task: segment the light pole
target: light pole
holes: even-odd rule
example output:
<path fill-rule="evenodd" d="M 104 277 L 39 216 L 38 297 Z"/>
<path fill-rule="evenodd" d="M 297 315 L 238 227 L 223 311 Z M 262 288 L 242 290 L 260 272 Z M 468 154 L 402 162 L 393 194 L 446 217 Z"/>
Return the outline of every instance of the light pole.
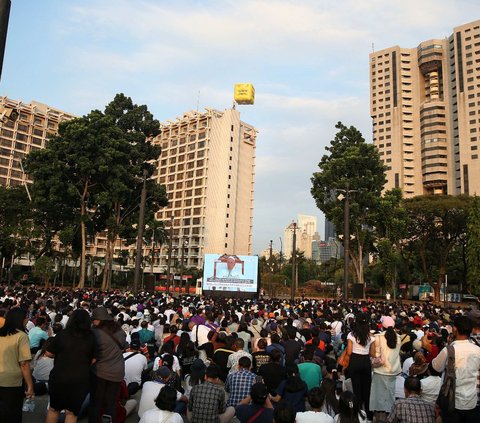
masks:
<path fill-rule="evenodd" d="M 283 238 L 279 237 L 280 245 L 280 252 L 279 256 L 280 268 L 282 268 L 283 260 L 283 246 L 282 239 Z"/>
<path fill-rule="evenodd" d="M 166 294 L 170 293 L 169 292 L 170 278 L 171 266 L 172 250 L 173 234 L 174 230 L 173 228 L 174 222 L 174 218 L 172 214 L 170 223 L 169 242 L 168 252 L 167 263 L 167 275 L 166 290 Z"/>
<path fill-rule="evenodd" d="M 344 198 L 345 199 L 344 210 L 344 274 L 343 283 L 344 287 L 343 298 L 345 301 L 348 300 L 348 294 L 349 272 L 349 252 L 350 230 L 349 220 L 350 214 L 349 207 L 350 209 L 350 192 L 357 192 L 357 190 L 350 190 L 348 183 L 346 189 L 338 189 L 336 190 L 342 193 L 345 193 L 345 195 L 341 194 L 337 197 L 340 201 Z"/>
<path fill-rule="evenodd" d="M 146 187 L 147 171 L 148 170 L 144 169 L 143 174 L 143 184 L 141 194 L 140 208 L 139 213 L 138 228 L 136 248 L 135 270 L 134 275 L 134 293 L 136 294 L 138 291 L 138 287 L 140 282 L 141 274 L 142 269 L 141 268 L 143 243 L 144 223 L 145 214 L 146 192 Z"/>
<path fill-rule="evenodd" d="M 292 223 L 293 227 L 292 250 L 292 272 L 291 293 L 291 301 L 293 302 L 295 297 L 296 275 L 296 223 L 294 220 Z"/>

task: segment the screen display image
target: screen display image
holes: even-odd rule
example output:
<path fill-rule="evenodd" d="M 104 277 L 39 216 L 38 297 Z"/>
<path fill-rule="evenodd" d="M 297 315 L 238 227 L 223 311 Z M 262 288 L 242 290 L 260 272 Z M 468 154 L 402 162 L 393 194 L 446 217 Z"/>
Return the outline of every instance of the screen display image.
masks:
<path fill-rule="evenodd" d="M 203 290 L 210 291 L 232 291 L 253 293 L 257 292 L 257 280 L 258 256 L 242 256 L 222 254 L 205 254 L 204 267 Z"/>

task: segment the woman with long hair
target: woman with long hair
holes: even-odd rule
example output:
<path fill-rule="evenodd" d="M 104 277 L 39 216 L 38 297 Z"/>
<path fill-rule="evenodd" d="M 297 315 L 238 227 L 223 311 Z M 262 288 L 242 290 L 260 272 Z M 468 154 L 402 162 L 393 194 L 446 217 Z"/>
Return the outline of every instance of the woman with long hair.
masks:
<path fill-rule="evenodd" d="M 373 339 L 370 334 L 369 323 L 368 317 L 364 314 L 358 314 L 351 327 L 351 331 L 347 336 L 347 353 L 350 357 L 349 365 L 346 372 L 346 376 L 351 378 L 353 391 L 360 405 L 367 412 L 367 416 L 371 419 L 371 415 L 369 407 L 371 383 L 372 377 L 371 372 L 370 349 Z"/>
<path fill-rule="evenodd" d="M 0 421 L 11 423 L 22 423 L 22 406 L 24 395 L 28 398 L 32 398 L 34 394 L 34 388 L 30 368 L 31 355 L 30 348 L 29 339 L 25 332 L 25 325 L 27 321 L 27 314 L 25 310 L 21 308 L 13 308 L 6 313 L 4 324 L 0 331 L 0 355 L 1 359 L 0 366 Z M 21 386 L 25 380 L 25 389 Z"/>
<path fill-rule="evenodd" d="M 400 352 L 401 342 L 400 337 L 394 329 L 395 323 L 392 317 L 388 316 L 383 316 L 381 320 L 383 331 L 375 336 L 375 339 L 370 348 L 370 354 L 372 358 L 373 374 L 372 379 L 369 409 L 378 413 L 378 417 L 383 418 L 382 414 L 391 412 L 395 399 L 395 394 L 396 376 L 401 373 Z"/>
<path fill-rule="evenodd" d="M 176 352 L 179 357 L 183 354 L 183 350 L 184 350 L 186 346 L 191 340 L 190 336 L 188 332 L 182 332 L 180 336 L 180 340 L 178 345 L 176 348 Z"/>
<path fill-rule="evenodd" d="M 179 361 L 181 368 L 181 377 L 183 378 L 190 373 L 190 368 L 195 359 L 198 358 L 198 352 L 195 348 L 195 344 L 191 341 L 189 341 L 183 350 L 181 355 L 179 355 Z"/>
<path fill-rule="evenodd" d="M 183 423 L 183 419 L 179 414 L 174 412 L 176 405 L 176 399 L 177 393 L 175 389 L 167 385 L 161 389 L 155 401 L 155 408 L 147 410 L 142 416 L 139 423 L 156 423 L 160 422 L 165 423 Z"/>
<path fill-rule="evenodd" d="M 349 391 L 345 391 L 340 395 L 339 404 L 339 413 L 335 416 L 334 421 L 336 423 L 367 423 L 367 418 L 366 413 L 362 411 L 358 401 L 353 392 Z"/>
<path fill-rule="evenodd" d="M 90 391 L 89 423 L 98 423 L 102 414 L 109 415 L 114 421 L 115 411 L 115 401 L 120 388 L 120 384 L 124 377 L 125 369 L 123 353 L 127 346 L 125 333 L 117 323 L 113 321 L 113 318 L 104 307 L 97 307 L 92 311 L 93 331 L 95 336 L 97 355 L 95 364 L 92 367 L 92 377 Z"/>
<path fill-rule="evenodd" d="M 271 397 L 274 405 L 282 400 L 286 401 L 291 404 L 296 412 L 305 412 L 305 398 L 307 394 L 307 385 L 300 377 L 298 366 L 294 364 L 287 367 L 287 378 L 281 382 L 276 391 L 276 395 Z"/>
<path fill-rule="evenodd" d="M 88 393 L 90 385 L 90 368 L 94 359 L 95 341 L 91 328 L 89 313 L 83 309 L 76 309 L 68 320 L 66 328 L 49 340 L 45 355 L 54 358 L 54 364 L 49 379 L 49 385 L 50 403 L 47 416 L 46 423 L 56 423 L 61 410 L 66 410 L 65 423 L 75 423 L 80 413 L 81 407 Z"/>
<path fill-rule="evenodd" d="M 323 402 L 320 410 L 334 418 L 338 412 L 338 400 L 336 396 L 336 381 L 332 379 L 326 378 L 322 380 L 320 388 L 322 395 Z"/>

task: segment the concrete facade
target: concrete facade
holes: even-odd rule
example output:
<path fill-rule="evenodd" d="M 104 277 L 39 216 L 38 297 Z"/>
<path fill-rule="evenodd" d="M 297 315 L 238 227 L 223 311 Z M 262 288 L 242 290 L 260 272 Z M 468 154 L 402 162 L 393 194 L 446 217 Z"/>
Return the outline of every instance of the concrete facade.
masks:
<path fill-rule="evenodd" d="M 395 46 L 370 54 L 370 110 L 373 121 L 373 140 L 387 169 L 386 173 L 387 179 L 386 190 L 396 187 L 402 189 L 405 197 L 427 194 L 480 194 L 480 177 L 478 156 L 480 124 L 480 20 L 456 28 L 448 38 L 428 40 L 420 43 L 418 47 L 412 49 Z"/>
<path fill-rule="evenodd" d="M 170 205 L 157 212 L 157 219 L 168 222 L 173 215 L 174 239 L 174 248 L 185 245 L 185 267 L 203 267 L 203 254 L 210 253 L 248 255 L 252 253 L 252 242 L 256 133 L 255 128 L 241 121 L 239 112 L 234 109 L 228 109 L 222 112 L 207 108 L 205 112 L 191 111 L 178 118 L 175 122 L 168 122 L 161 125 L 161 133 L 153 142 L 161 146 L 162 151 L 154 178 L 166 187 Z M 167 252 L 165 248 L 161 253 L 156 264 L 162 267 L 165 265 Z"/>

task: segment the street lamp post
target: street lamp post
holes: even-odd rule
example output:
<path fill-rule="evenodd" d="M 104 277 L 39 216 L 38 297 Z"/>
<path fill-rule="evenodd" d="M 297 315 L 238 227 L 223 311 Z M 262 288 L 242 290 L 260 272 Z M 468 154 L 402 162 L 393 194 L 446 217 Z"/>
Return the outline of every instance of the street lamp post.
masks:
<path fill-rule="evenodd" d="M 145 217 L 146 187 L 147 171 L 148 170 L 144 169 L 143 174 L 143 184 L 141 193 L 140 208 L 139 213 L 138 228 L 136 248 L 135 270 L 134 275 L 134 291 L 135 295 L 138 291 L 138 288 L 140 281 L 142 269 L 141 268 L 143 243 L 144 223 Z"/>
<path fill-rule="evenodd" d="M 345 193 L 345 196 L 341 194 L 337 197 L 340 201 L 345 197 L 344 212 L 344 277 L 343 283 L 344 287 L 343 298 L 345 301 L 348 300 L 348 294 L 349 272 L 349 252 L 350 230 L 349 218 L 350 216 L 350 193 L 354 192 L 358 192 L 358 190 L 353 190 L 349 189 L 348 183 L 346 189 L 338 189 L 336 190 L 342 193 Z"/>
<path fill-rule="evenodd" d="M 296 222 L 292 222 L 293 226 L 292 253 L 292 271 L 291 292 L 291 301 L 293 302 L 295 297 L 296 275 Z"/>
<path fill-rule="evenodd" d="M 172 214 L 170 223 L 169 242 L 168 252 L 167 263 L 167 273 L 166 290 L 166 294 L 170 293 L 169 292 L 170 278 L 171 266 L 172 250 L 173 234 L 173 230 L 174 218 Z"/>

